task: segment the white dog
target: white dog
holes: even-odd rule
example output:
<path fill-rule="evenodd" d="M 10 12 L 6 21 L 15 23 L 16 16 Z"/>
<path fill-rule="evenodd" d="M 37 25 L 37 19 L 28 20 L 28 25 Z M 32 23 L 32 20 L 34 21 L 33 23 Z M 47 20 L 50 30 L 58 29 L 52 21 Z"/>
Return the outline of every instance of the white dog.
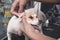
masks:
<path fill-rule="evenodd" d="M 45 22 L 46 21 L 46 17 L 44 13 L 40 11 L 36 12 L 38 11 L 34 11 L 37 9 L 33 8 L 30 8 L 32 9 L 25 10 L 26 18 L 28 23 L 36 26 L 36 25 L 40 25 L 37 27 L 36 28 L 36 29 L 41 30 L 42 25 L 43 24 L 38 21 L 42 21 L 41 20 Z M 21 19 L 16 17 L 17 16 L 13 16 L 10 20 L 8 24 L 7 31 L 8 40 L 11 40 L 11 33 L 18 34 L 19 31 L 20 36 L 22 34 L 21 30 L 20 30 L 23 25 L 22 24 Z M 25 14 L 23 13 L 19 16 L 23 16 Z M 29 40 L 27 38 L 24 40 Z M 25 37 L 26 37 L 26 36 L 25 35 Z"/>

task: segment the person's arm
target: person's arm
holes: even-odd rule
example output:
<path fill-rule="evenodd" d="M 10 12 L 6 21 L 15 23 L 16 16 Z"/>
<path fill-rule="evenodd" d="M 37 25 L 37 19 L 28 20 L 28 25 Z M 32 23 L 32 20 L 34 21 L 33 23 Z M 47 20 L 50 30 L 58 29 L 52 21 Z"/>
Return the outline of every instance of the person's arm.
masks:
<path fill-rule="evenodd" d="M 29 35 L 27 36 L 33 40 L 54 40 L 56 39 L 52 38 L 40 33 L 39 31 L 33 28 L 33 26 L 31 26 L 31 25 L 27 23 L 25 16 L 23 16 L 23 20 L 22 20 L 24 27 L 23 26 L 24 30 L 24 33 L 26 33 L 26 35 Z"/>
<path fill-rule="evenodd" d="M 38 1 L 44 3 L 52 3 L 57 4 L 55 3 L 60 3 L 60 0 L 32 0 L 34 1 Z"/>
<path fill-rule="evenodd" d="M 11 7 L 11 13 L 17 16 L 19 16 L 19 15 L 15 10 L 15 8 L 18 8 L 18 7 L 17 7 L 15 6 L 19 6 L 19 7 L 19 9 L 17 9 L 18 12 L 23 12 L 24 10 L 24 8 L 27 2 L 32 1 L 34 0 L 14 0 L 14 1 Z M 60 3 L 60 0 L 35 0 L 33 1 L 37 1 L 45 3 Z M 18 3 L 19 3 L 19 4 L 18 5 Z"/>
<path fill-rule="evenodd" d="M 25 5 L 27 4 L 28 0 L 19 0 L 19 11 L 20 13 L 24 11 Z"/>
<path fill-rule="evenodd" d="M 24 6 L 25 6 L 27 2 L 32 1 L 34 0 L 14 0 L 14 1 L 11 8 L 11 13 L 17 16 L 19 16 L 19 15 L 15 10 L 14 12 L 15 8 L 18 8 L 18 7 L 15 6 L 19 6 L 19 9 L 17 9 L 17 11 L 22 12 L 23 12 L 24 8 Z M 60 3 L 60 0 L 35 0 L 33 1 L 37 1 L 45 3 Z M 19 3 L 19 4 L 18 5 L 18 3 Z"/>

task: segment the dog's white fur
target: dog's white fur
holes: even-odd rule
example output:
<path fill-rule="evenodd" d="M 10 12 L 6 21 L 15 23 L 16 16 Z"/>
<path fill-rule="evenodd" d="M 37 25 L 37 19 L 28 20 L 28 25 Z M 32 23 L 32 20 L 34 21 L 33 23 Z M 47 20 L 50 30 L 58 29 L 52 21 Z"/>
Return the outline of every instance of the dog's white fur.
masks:
<path fill-rule="evenodd" d="M 11 33 L 18 34 L 19 31 L 21 36 L 21 33 L 20 28 L 22 27 L 21 18 L 17 18 L 16 16 L 13 16 L 10 20 L 8 24 L 7 31 L 8 40 L 11 40 Z M 30 18 L 30 22 L 27 18 L 27 22 L 31 24 L 37 25 L 38 23 L 38 19 L 36 18 L 32 21 Z M 30 13 L 31 13 L 33 17 L 37 15 L 32 12 L 34 12 L 33 8 L 31 9 L 25 10 L 25 13 Z M 24 14 L 23 12 L 20 16 L 23 16 Z M 29 14 L 26 14 L 27 15 Z"/>
<path fill-rule="evenodd" d="M 21 36 L 22 33 L 20 29 L 23 25 L 22 26 L 21 18 L 17 18 L 16 16 L 13 16 L 10 20 L 8 24 L 7 31 L 8 40 L 11 40 L 11 33 L 18 34 L 18 31 Z M 34 19 L 33 21 L 31 20 L 27 20 L 28 23 L 35 25 L 37 25 L 39 21 L 38 22 L 39 18 L 41 20 L 45 20 L 46 22 L 46 17 L 44 13 L 42 13 L 39 9 L 38 14 L 34 14 L 37 13 L 38 7 L 36 5 L 35 8 L 30 8 L 32 9 L 25 10 L 25 13 L 30 13 L 34 16 L 33 17 L 37 15 L 38 15 L 38 18 Z M 25 40 L 28 40 L 27 36 L 25 36 Z M 25 14 L 23 13 L 19 16 L 23 16 Z M 40 28 L 41 30 L 41 26 L 40 24 Z M 40 6 L 39 5 L 39 7 L 40 7 Z M 44 17 L 43 18 L 43 16 L 44 16 Z"/>
<path fill-rule="evenodd" d="M 22 24 L 21 19 L 16 17 L 17 16 L 13 16 L 10 20 L 8 24 L 7 31 L 8 40 L 11 40 L 11 33 L 18 34 L 19 31 L 20 35 L 22 34 L 22 33 L 20 29 L 23 25 Z M 29 18 L 27 20 L 27 22 L 33 25 L 36 25 L 40 22 L 37 20 L 41 19 L 39 20 L 47 20 L 42 17 L 44 16 L 46 18 L 44 14 L 41 12 L 40 11 L 37 15 L 38 15 L 38 18 L 36 18 L 32 21 L 33 20 L 28 20 Z M 33 8 L 31 9 L 29 9 L 25 11 L 25 14 L 27 13 L 31 13 L 33 16 L 34 18 L 36 15 L 37 14 L 33 14 L 36 13 L 34 11 L 36 9 Z M 23 16 L 24 14 L 23 12 L 20 16 Z M 39 28 L 41 29 L 41 24 Z M 27 38 L 24 40 L 28 40 L 28 38 Z M 34 10 L 33 10 L 33 9 L 34 9 Z"/>

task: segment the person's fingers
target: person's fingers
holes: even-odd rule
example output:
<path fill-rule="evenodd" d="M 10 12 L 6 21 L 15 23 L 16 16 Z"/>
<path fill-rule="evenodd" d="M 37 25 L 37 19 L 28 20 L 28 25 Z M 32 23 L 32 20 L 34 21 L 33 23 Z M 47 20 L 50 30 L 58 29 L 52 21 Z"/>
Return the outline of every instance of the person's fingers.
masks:
<path fill-rule="evenodd" d="M 25 13 L 22 18 L 22 22 L 25 23 L 26 23 L 26 18 Z"/>
<path fill-rule="evenodd" d="M 27 21 L 25 14 L 22 18 L 22 22 L 24 26 L 26 26 L 30 25 Z"/>
<path fill-rule="evenodd" d="M 14 11 L 15 7 L 17 6 L 18 2 L 19 1 L 15 0 L 12 4 L 11 9 L 11 11 Z"/>
<path fill-rule="evenodd" d="M 19 18 L 22 18 L 24 14 L 24 11 L 23 13 L 19 13 L 20 17 L 19 15 Z"/>
<path fill-rule="evenodd" d="M 20 6 L 18 12 L 19 13 L 25 12 L 24 11 L 24 6 Z"/>
<path fill-rule="evenodd" d="M 18 5 L 19 0 L 15 0 L 12 5 L 11 8 L 10 12 L 15 15 L 17 16 L 18 14 L 16 10 L 18 8 L 17 5 L 18 7 L 17 3 Z"/>

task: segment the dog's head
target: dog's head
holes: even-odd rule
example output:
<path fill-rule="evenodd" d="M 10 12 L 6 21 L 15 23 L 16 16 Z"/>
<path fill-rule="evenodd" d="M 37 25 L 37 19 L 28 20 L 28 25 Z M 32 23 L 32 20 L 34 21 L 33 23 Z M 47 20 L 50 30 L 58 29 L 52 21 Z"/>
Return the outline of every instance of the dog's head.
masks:
<path fill-rule="evenodd" d="M 28 23 L 33 25 L 37 25 L 39 21 L 37 20 L 39 20 L 36 13 L 34 13 L 34 8 L 33 8 L 26 10 L 26 18 Z"/>
<path fill-rule="evenodd" d="M 42 24 L 40 23 L 44 20 L 46 20 L 45 14 L 44 13 L 40 11 L 36 13 L 34 10 L 36 9 L 32 8 L 30 9 L 29 9 L 25 11 L 26 13 L 26 18 L 28 23 L 34 25 Z"/>

